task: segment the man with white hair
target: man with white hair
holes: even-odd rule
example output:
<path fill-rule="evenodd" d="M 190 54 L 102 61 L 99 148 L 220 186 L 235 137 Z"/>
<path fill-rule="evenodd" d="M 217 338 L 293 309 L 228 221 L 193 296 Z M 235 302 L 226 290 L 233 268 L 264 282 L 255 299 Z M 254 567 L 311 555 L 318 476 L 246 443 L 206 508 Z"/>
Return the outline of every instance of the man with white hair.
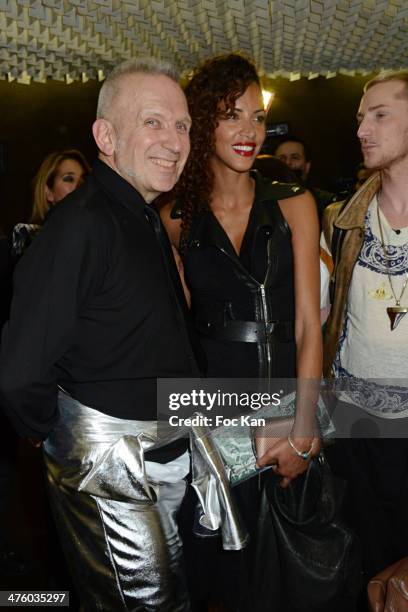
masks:
<path fill-rule="evenodd" d="M 151 60 L 135 60 L 119 65 L 102 85 L 93 133 L 100 155 L 84 185 L 59 203 L 17 267 L 11 316 L 3 331 L 1 362 L 1 393 L 8 414 L 20 434 L 43 446 L 50 493 L 56 521 L 84 608 L 108 611 L 127 610 L 184 611 L 190 609 L 181 568 L 181 544 L 174 519 L 185 492 L 189 461 L 185 440 L 176 440 L 160 448 L 150 449 L 157 443 L 156 380 L 160 377 L 190 377 L 199 375 L 186 318 L 184 296 L 170 245 L 156 213 L 149 205 L 160 193 L 171 190 L 181 174 L 189 152 L 189 131 L 191 122 L 185 98 L 171 66 Z"/>

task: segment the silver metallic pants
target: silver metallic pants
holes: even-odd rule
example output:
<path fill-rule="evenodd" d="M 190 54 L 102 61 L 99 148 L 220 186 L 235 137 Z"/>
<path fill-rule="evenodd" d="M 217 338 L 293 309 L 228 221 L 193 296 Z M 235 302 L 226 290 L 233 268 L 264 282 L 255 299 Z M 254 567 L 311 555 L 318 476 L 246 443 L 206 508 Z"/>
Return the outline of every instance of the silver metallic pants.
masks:
<path fill-rule="evenodd" d="M 57 426 L 43 445 L 52 507 L 64 550 L 79 592 L 83 609 L 109 611 L 184 612 L 190 610 L 182 565 L 182 549 L 175 518 L 185 493 L 186 485 L 182 472 L 176 466 L 172 473 L 163 466 L 164 479 L 160 482 L 161 465 L 155 464 L 155 482 L 148 476 L 142 452 L 154 444 L 156 423 L 120 419 L 108 416 L 83 405 L 64 393 L 60 393 L 59 400 L 60 419 Z"/>

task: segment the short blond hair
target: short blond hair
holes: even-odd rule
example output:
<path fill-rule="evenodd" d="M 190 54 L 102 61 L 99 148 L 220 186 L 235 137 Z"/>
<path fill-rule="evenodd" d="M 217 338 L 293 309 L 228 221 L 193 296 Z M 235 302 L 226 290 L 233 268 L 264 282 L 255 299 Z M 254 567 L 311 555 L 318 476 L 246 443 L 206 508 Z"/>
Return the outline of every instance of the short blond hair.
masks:
<path fill-rule="evenodd" d="M 179 74 L 174 66 L 168 62 L 149 57 L 141 57 L 125 61 L 115 67 L 105 80 L 99 92 L 96 115 L 97 119 L 109 119 L 110 111 L 114 98 L 118 94 L 120 81 L 123 77 L 140 74 L 151 75 L 163 75 L 168 77 L 179 84 Z"/>
<path fill-rule="evenodd" d="M 408 97 L 408 70 L 402 70 L 396 71 L 390 70 L 386 70 L 381 72 L 375 77 L 371 79 L 365 84 L 363 89 L 364 93 L 373 87 L 378 84 L 395 81 L 403 83 L 405 86 L 404 94 Z"/>

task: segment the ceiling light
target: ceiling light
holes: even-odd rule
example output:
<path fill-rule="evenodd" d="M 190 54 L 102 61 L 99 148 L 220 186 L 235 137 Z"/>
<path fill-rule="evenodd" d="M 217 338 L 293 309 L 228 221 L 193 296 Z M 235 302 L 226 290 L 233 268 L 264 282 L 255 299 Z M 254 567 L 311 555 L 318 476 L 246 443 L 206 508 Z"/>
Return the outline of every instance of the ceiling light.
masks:
<path fill-rule="evenodd" d="M 274 96 L 274 92 L 269 91 L 264 89 L 262 89 L 262 94 L 264 106 L 264 109 L 267 111 L 273 100 Z"/>

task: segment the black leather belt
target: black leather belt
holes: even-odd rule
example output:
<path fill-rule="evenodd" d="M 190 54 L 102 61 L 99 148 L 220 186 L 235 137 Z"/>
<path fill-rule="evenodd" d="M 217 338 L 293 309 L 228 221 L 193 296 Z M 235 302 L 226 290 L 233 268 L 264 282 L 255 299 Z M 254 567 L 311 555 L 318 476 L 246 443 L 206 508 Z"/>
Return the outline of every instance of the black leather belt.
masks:
<path fill-rule="evenodd" d="M 289 342 L 294 340 L 294 321 L 272 322 L 266 324 L 262 321 L 238 321 L 236 320 L 226 321 L 224 325 L 215 324 L 209 321 L 197 320 L 196 324 L 198 332 L 204 335 L 215 339 L 235 342 L 258 343 L 264 343 L 272 341 L 279 342 Z"/>

